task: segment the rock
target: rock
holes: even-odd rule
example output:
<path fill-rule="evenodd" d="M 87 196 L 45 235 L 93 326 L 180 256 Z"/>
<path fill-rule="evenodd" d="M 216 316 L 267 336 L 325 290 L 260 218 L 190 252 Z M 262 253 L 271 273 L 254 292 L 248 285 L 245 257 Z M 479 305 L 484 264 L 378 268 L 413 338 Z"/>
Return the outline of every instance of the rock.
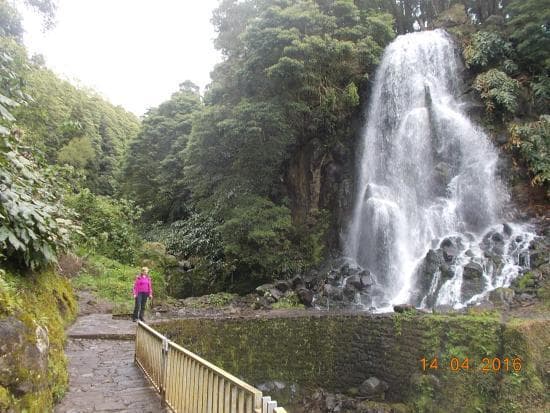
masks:
<path fill-rule="evenodd" d="M 311 307 L 313 302 L 314 294 L 312 291 L 306 288 L 299 288 L 296 292 L 301 302 L 307 307 Z"/>
<path fill-rule="evenodd" d="M 484 284 L 483 274 L 483 270 L 480 264 L 471 261 L 463 267 L 463 279 L 461 289 L 461 299 L 463 302 L 468 300 L 477 294 L 482 293 Z"/>
<path fill-rule="evenodd" d="M 270 288 L 268 291 L 269 295 L 275 299 L 277 301 L 283 297 L 284 293 L 280 290 L 276 288 Z"/>
<path fill-rule="evenodd" d="M 360 276 L 356 274 L 351 276 L 346 279 L 346 285 L 349 285 L 354 287 L 355 289 L 360 290 L 363 288 L 363 285 L 361 281 L 361 277 Z"/>
<path fill-rule="evenodd" d="M 342 290 L 344 297 L 349 301 L 354 301 L 356 297 L 356 295 L 358 291 L 353 285 L 347 284 L 346 284 Z"/>
<path fill-rule="evenodd" d="M 275 288 L 284 293 L 285 292 L 292 288 L 291 282 L 290 282 L 287 280 L 278 280 L 274 282 L 274 284 Z"/>
<path fill-rule="evenodd" d="M 416 310 L 415 307 L 409 304 L 401 304 L 397 305 L 394 305 L 393 308 L 396 313 L 402 313 Z"/>
<path fill-rule="evenodd" d="M 469 263 L 464 266 L 463 275 L 464 279 L 470 280 L 482 278 L 483 274 L 483 269 L 481 265 L 475 262 L 471 261 Z"/>
<path fill-rule="evenodd" d="M 367 288 L 373 285 L 374 283 L 374 279 L 371 273 L 365 270 L 361 273 L 360 277 L 362 288 Z"/>
<path fill-rule="evenodd" d="M 352 271 L 350 265 L 347 263 L 345 263 L 340 269 L 339 271 L 342 277 L 346 277 L 350 276 Z"/>
<path fill-rule="evenodd" d="M 297 275 L 291 279 L 291 284 L 293 289 L 296 289 L 302 286 L 304 286 L 304 282 L 301 276 L 299 275 Z"/>
<path fill-rule="evenodd" d="M 48 365 L 49 339 L 47 330 L 42 326 L 30 327 L 15 317 L 11 316 L 0 320 L 0 359 L 0 385 L 12 389 L 12 393 L 19 397 L 28 393 L 40 391 L 48 387 Z"/>
<path fill-rule="evenodd" d="M 388 385 L 386 382 L 382 381 L 377 378 L 373 376 L 364 381 L 359 388 L 359 394 L 363 396 L 371 398 L 374 396 L 381 395 L 383 396 L 384 392 L 388 389 Z"/>
<path fill-rule="evenodd" d="M 312 289 L 316 287 L 319 283 L 319 274 L 317 271 L 313 270 L 311 271 L 305 276 L 304 276 L 303 280 L 305 284 L 306 288 Z"/>
<path fill-rule="evenodd" d="M 511 236 L 513 232 L 513 230 L 509 224 L 505 223 L 503 225 L 503 231 L 507 236 Z"/>
<path fill-rule="evenodd" d="M 445 190 L 447 186 L 450 181 L 451 175 L 451 168 L 449 164 L 445 162 L 439 162 L 434 169 L 435 174 L 434 174 L 436 182 L 437 182 L 442 194 Z"/>
<path fill-rule="evenodd" d="M 489 293 L 489 301 L 499 308 L 509 309 L 513 302 L 515 294 L 513 289 L 501 287 L 494 290 Z"/>
<path fill-rule="evenodd" d="M 451 263 L 453 262 L 460 252 L 461 242 L 460 238 L 455 239 L 447 238 L 441 242 L 440 247 L 443 252 L 443 257 L 446 262 Z"/>
<path fill-rule="evenodd" d="M 337 271 L 335 270 L 330 270 L 328 274 L 327 279 L 328 283 L 334 286 L 339 285 L 340 283 L 341 274 Z"/>
<path fill-rule="evenodd" d="M 261 296 L 265 296 L 270 290 L 274 288 L 273 284 L 264 284 L 259 286 L 254 290 Z"/>
<path fill-rule="evenodd" d="M 325 296 L 329 299 L 335 301 L 342 301 L 343 299 L 343 290 L 330 284 L 325 284 L 324 289 L 323 291 Z"/>
<path fill-rule="evenodd" d="M 534 300 L 534 296 L 530 294 L 526 293 L 523 293 L 519 295 L 519 300 L 521 301 L 525 301 L 529 302 L 533 300 Z"/>

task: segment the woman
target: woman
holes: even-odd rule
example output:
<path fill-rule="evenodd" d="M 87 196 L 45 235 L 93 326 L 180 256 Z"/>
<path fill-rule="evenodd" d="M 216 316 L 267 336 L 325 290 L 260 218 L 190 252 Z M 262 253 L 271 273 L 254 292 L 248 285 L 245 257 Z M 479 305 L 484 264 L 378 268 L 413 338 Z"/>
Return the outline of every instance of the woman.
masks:
<path fill-rule="evenodd" d="M 137 319 L 144 321 L 144 315 L 147 298 L 153 298 L 153 293 L 151 280 L 148 274 L 149 270 L 147 267 L 142 267 L 141 272 L 136 278 L 133 289 L 133 295 L 135 300 L 135 304 L 133 316 L 133 320 L 135 323 Z"/>

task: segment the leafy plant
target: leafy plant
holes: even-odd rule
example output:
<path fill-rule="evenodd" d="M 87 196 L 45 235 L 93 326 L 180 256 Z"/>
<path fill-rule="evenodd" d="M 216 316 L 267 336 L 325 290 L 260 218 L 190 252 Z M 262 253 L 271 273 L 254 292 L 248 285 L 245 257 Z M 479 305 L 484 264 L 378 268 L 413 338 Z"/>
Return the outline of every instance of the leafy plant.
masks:
<path fill-rule="evenodd" d="M 75 241 L 89 251 L 98 254 L 102 254 L 110 258 L 119 260 L 125 263 L 132 263 L 141 245 L 141 239 L 134 226 L 140 215 L 140 210 L 134 206 L 133 202 L 123 199 L 114 200 L 108 197 L 93 194 L 89 189 L 83 189 L 80 193 L 67 198 L 67 203 L 78 213 L 80 222 L 82 226 L 82 232 L 75 235 Z"/>
<path fill-rule="evenodd" d="M 483 73 L 476 77 L 473 87 L 479 92 L 481 97 L 484 102 L 487 113 L 491 115 L 499 115 L 504 116 L 508 114 L 513 114 L 516 110 L 518 105 L 519 85 L 517 81 L 511 78 L 502 71 L 496 69 L 492 69 Z"/>
<path fill-rule="evenodd" d="M 79 227 L 71 220 L 73 212 L 62 204 L 63 196 L 53 177 L 44 173 L 34 160 L 28 148 L 19 148 L 17 134 L 0 137 L 0 257 L 4 258 L 17 264 L 35 268 L 56 260 L 57 254 L 70 246 L 70 234 L 79 232 Z"/>
<path fill-rule="evenodd" d="M 497 64 L 512 54 L 512 47 L 510 43 L 502 39 L 498 33 L 492 32 L 481 31 L 474 33 L 469 42 L 463 50 L 463 55 L 467 65 L 479 68 L 485 68 L 489 66 Z"/>
<path fill-rule="evenodd" d="M 533 175 L 532 184 L 547 185 L 550 183 L 550 116 L 544 114 L 538 121 L 527 123 L 522 125 L 514 124 L 511 128 L 511 134 L 512 136 L 511 143 L 519 148 L 520 152 L 526 160 L 530 170 Z"/>

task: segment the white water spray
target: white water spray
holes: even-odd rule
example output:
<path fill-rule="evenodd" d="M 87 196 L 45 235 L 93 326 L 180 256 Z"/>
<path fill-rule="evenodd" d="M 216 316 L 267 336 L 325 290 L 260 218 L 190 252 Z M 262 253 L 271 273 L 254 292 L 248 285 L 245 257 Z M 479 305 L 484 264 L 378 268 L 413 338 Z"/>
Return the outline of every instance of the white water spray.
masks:
<path fill-rule="evenodd" d="M 508 285 L 520 269 L 518 262 L 520 252 L 526 249 L 532 237 L 521 225 L 502 225 L 503 208 L 508 200 L 507 191 L 495 174 L 498 156 L 487 136 L 462 113 L 460 99 L 460 64 L 453 42 L 443 30 L 400 35 L 386 50 L 376 76 L 363 138 L 358 176 L 358 189 L 352 218 L 346 241 L 347 255 L 372 273 L 378 285 L 379 295 L 372 297 L 371 305 L 377 308 L 405 302 L 427 307 L 431 296 L 432 305 L 447 305 L 459 307 L 482 296 L 490 289 Z M 442 241 L 452 236 L 452 255 L 446 255 L 440 266 L 446 275 L 442 274 L 439 268 L 430 275 L 431 279 L 423 290 L 419 286 L 419 272 L 429 250 L 441 248 Z M 478 267 L 480 276 L 471 292 L 465 292 Z"/>

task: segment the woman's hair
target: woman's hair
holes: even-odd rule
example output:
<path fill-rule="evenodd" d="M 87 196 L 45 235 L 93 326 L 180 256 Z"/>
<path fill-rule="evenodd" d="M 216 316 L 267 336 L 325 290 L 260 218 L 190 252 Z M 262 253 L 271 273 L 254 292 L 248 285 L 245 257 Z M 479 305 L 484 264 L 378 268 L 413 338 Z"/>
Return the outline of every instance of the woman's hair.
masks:
<path fill-rule="evenodd" d="M 141 273 L 143 273 L 147 274 L 149 272 L 149 268 L 147 267 L 142 267 L 141 269 Z"/>

